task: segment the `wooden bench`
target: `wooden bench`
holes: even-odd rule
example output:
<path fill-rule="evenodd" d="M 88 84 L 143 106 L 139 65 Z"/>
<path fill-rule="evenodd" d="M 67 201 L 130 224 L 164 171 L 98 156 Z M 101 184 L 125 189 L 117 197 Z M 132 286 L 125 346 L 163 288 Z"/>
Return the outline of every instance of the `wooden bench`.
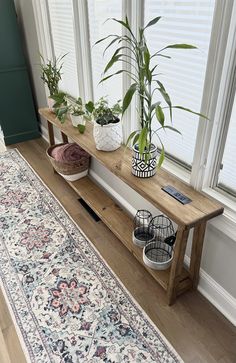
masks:
<path fill-rule="evenodd" d="M 171 266 L 168 270 L 160 271 L 150 269 L 143 263 L 142 256 L 142 250 L 132 243 L 132 238 L 133 222 L 131 217 L 123 210 L 99 187 L 88 177 L 79 180 L 75 182 L 69 182 L 70 186 L 77 192 L 80 197 L 84 199 L 108 227 L 131 252 L 154 278 L 167 292 L 168 304 L 172 304 L 175 300 L 177 296 L 190 289 L 197 287 L 199 279 L 199 274 L 203 243 L 207 221 L 223 213 L 223 207 L 219 204 L 211 199 L 196 191 L 190 186 L 184 183 L 163 169 L 158 170 L 157 174 L 153 178 L 145 179 L 137 178 L 131 174 L 131 151 L 123 146 L 117 150 L 112 152 L 103 152 L 96 149 L 93 137 L 93 124 L 88 121 L 84 135 L 79 133 L 74 127 L 68 119 L 63 125 L 48 108 L 40 108 L 39 113 L 47 120 L 50 145 L 55 145 L 53 126 L 57 127 L 61 132 L 63 142 L 68 142 L 68 137 L 78 144 L 92 156 L 109 170 L 175 222 L 178 226 L 173 258 Z M 189 204 L 183 205 L 167 194 L 161 188 L 167 185 L 171 185 L 188 197 L 193 201 Z M 184 267 L 184 259 L 189 232 L 193 227 L 193 237 L 189 270 Z"/>

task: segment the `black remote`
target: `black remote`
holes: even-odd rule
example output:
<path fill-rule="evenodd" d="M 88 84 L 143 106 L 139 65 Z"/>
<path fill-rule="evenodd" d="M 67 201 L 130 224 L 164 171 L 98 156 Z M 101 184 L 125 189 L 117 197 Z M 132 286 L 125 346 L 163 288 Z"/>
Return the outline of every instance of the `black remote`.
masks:
<path fill-rule="evenodd" d="M 161 189 L 177 200 L 182 204 L 184 205 L 189 203 L 193 201 L 192 200 L 177 190 L 172 186 L 169 185 L 164 187 Z"/>

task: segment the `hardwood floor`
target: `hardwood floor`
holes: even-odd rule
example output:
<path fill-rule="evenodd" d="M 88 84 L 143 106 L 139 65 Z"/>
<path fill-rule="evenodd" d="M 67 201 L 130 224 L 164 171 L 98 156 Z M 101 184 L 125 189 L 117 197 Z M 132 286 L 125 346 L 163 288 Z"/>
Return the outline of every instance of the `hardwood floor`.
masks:
<path fill-rule="evenodd" d="M 174 305 L 169 308 L 164 291 L 121 243 L 101 221 L 96 223 L 77 201 L 77 195 L 59 175 L 53 173 L 52 169 L 45 155 L 45 149 L 47 145 L 44 140 L 38 139 L 15 145 L 48 186 L 85 233 L 98 249 L 109 265 L 121 280 L 133 296 L 181 356 L 186 363 L 236 363 L 236 329 L 198 292 L 189 292 L 180 297 Z M 0 293 L 0 363 L 24 363 L 25 359 L 12 322 L 2 295 Z"/>

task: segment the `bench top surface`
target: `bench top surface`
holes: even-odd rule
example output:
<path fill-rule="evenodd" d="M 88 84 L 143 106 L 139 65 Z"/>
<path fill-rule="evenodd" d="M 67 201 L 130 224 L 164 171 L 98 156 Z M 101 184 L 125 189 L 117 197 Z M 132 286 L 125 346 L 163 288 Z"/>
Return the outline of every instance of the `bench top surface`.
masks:
<path fill-rule="evenodd" d="M 132 153 L 129 149 L 122 146 L 116 151 L 109 152 L 97 151 L 93 137 L 93 126 L 91 122 L 87 122 L 85 133 L 81 135 L 78 130 L 74 127 L 68 119 L 62 124 L 48 108 L 40 108 L 38 113 L 59 129 L 96 159 L 114 174 L 136 191 L 179 225 L 189 228 L 197 224 L 212 218 L 223 213 L 223 207 L 218 203 L 210 198 L 195 190 L 190 186 L 181 181 L 173 175 L 162 168 L 157 170 L 156 176 L 146 179 L 134 177 L 131 172 L 131 161 Z M 193 201 L 188 204 L 183 205 L 163 191 L 161 188 L 170 184 Z"/>

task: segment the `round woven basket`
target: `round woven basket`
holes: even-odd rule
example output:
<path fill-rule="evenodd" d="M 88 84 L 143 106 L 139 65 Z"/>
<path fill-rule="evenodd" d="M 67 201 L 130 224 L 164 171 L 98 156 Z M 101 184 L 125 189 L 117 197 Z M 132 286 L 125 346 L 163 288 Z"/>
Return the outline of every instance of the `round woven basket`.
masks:
<path fill-rule="evenodd" d="M 72 175 L 80 173 L 88 169 L 89 167 L 89 159 L 90 157 L 88 153 L 85 154 L 85 152 L 81 147 L 81 156 L 79 160 L 68 162 L 63 162 L 57 161 L 51 156 L 52 150 L 56 147 L 61 146 L 66 144 L 64 143 L 63 143 L 51 146 L 47 149 L 46 153 L 54 169 L 59 173 L 65 175 Z"/>

